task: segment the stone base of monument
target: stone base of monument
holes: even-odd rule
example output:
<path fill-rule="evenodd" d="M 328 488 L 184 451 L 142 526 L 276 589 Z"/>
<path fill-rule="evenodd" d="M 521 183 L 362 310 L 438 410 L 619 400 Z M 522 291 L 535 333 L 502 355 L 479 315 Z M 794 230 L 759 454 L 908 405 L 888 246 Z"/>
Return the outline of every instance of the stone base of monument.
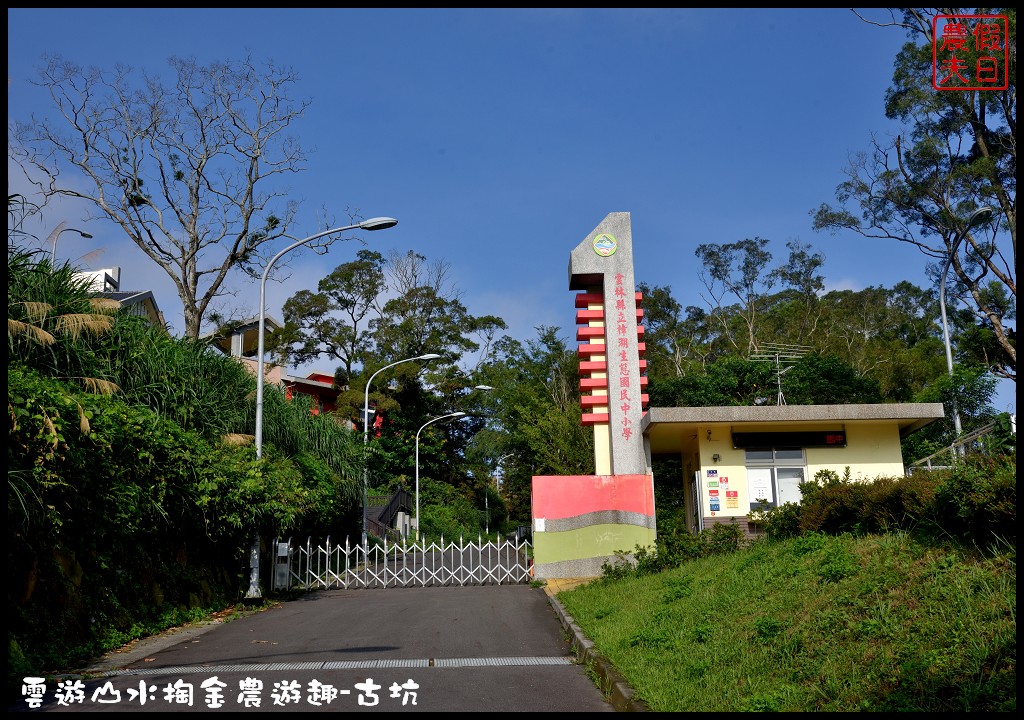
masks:
<path fill-rule="evenodd" d="M 533 476 L 532 481 L 534 575 L 536 579 L 571 578 L 600 576 L 605 563 L 613 564 L 624 558 L 631 559 L 636 546 L 654 548 L 656 536 L 653 475 L 629 475 Z"/>

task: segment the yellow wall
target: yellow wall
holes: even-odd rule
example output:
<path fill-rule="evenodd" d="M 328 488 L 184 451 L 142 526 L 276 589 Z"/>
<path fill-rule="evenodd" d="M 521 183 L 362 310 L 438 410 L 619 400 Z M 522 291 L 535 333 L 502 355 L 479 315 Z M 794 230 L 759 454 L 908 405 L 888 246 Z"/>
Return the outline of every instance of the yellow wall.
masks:
<path fill-rule="evenodd" d="M 832 470 L 842 477 L 846 466 L 850 466 L 851 480 L 872 480 L 879 476 L 900 477 L 905 473 L 901 450 L 898 426 L 892 422 L 886 423 L 850 425 L 846 427 L 847 447 L 838 449 L 826 448 L 810 448 L 806 450 L 808 479 L 813 479 L 815 473 L 822 469 Z"/>
<path fill-rule="evenodd" d="M 850 477 L 854 480 L 871 480 L 880 476 L 903 477 L 904 471 L 898 425 L 891 421 L 873 423 L 844 424 L 848 445 L 844 448 L 805 448 L 806 468 L 805 479 L 812 480 L 816 472 L 823 469 L 833 470 L 842 478 L 846 467 L 850 466 Z M 719 480 L 728 477 L 728 490 L 738 491 L 738 508 L 728 508 L 724 488 L 720 485 L 720 510 L 715 513 L 715 517 L 745 516 L 751 511 L 748 490 L 745 449 L 732 448 L 732 428 L 720 426 L 700 426 L 697 439 L 699 446 L 702 514 L 706 518 L 712 518 L 707 483 L 707 470 L 717 470 Z M 838 422 L 820 428 L 782 424 L 758 426 L 758 431 L 773 432 L 818 429 L 837 429 Z M 720 455 L 717 463 L 713 458 L 714 454 Z M 692 474 L 687 480 L 687 485 L 693 481 Z"/>

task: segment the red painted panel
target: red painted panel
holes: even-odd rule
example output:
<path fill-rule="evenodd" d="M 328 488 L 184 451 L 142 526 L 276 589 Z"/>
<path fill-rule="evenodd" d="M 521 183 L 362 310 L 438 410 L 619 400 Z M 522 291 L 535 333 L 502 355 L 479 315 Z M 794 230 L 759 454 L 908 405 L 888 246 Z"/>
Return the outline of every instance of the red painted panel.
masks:
<path fill-rule="evenodd" d="M 654 515 L 653 483 L 649 475 L 587 475 L 583 476 L 536 476 L 532 477 L 533 495 L 533 518 L 557 519 L 570 518 L 596 511 L 613 510 L 639 513 L 650 516 Z"/>
<path fill-rule="evenodd" d="M 578 346 L 578 353 L 580 356 L 589 355 L 602 355 L 606 353 L 607 347 L 602 344 L 586 344 Z"/>
<path fill-rule="evenodd" d="M 581 361 L 579 364 L 579 374 L 584 374 L 598 372 L 606 372 L 607 368 L 607 363 L 604 361 Z"/>
<path fill-rule="evenodd" d="M 608 406 L 608 395 L 583 395 L 580 399 L 581 408 L 588 408 L 600 406 Z"/>
<path fill-rule="evenodd" d="M 588 310 L 578 310 L 576 314 L 576 324 L 585 324 L 594 321 L 603 321 L 604 317 L 604 309 Z"/>
<path fill-rule="evenodd" d="M 605 334 L 605 327 L 588 327 L 577 327 L 576 340 L 579 341 L 587 340 L 593 338 L 603 338 Z"/>
<path fill-rule="evenodd" d="M 609 387 L 607 378 L 584 378 L 580 380 L 579 386 L 580 390 L 591 390 L 596 388 L 601 389 Z"/>
<path fill-rule="evenodd" d="M 581 425 L 586 426 L 609 423 L 609 413 L 583 413 L 581 419 Z"/>
<path fill-rule="evenodd" d="M 603 293 L 578 293 L 575 297 L 575 307 L 580 308 L 585 308 L 591 304 L 603 304 L 604 298 Z M 642 303 L 642 293 L 638 291 L 635 294 L 635 300 L 637 307 Z"/>
<path fill-rule="evenodd" d="M 603 293 L 580 293 L 575 296 L 575 308 L 586 308 L 591 304 L 603 304 L 604 298 Z"/>

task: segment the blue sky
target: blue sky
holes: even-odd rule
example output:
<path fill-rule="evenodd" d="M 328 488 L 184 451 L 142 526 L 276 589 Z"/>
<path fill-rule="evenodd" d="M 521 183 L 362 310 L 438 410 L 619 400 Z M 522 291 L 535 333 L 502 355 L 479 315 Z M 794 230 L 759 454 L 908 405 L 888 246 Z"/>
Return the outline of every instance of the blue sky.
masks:
<path fill-rule="evenodd" d="M 669 287 L 682 304 L 702 305 L 695 248 L 703 242 L 724 243 L 757 236 L 769 239 L 776 261 L 785 260 L 787 240 L 805 241 L 824 254 L 827 289 L 891 286 L 904 279 L 927 287 L 926 258 L 910 246 L 852 235 L 815 233 L 809 212 L 823 202 L 832 202 L 850 155 L 868 148 L 872 132 L 885 136 L 897 130 L 884 116 L 883 101 L 896 53 L 906 39 L 901 29 L 868 25 L 847 9 L 263 9 L 8 9 L 8 121 L 50 111 L 48 97 L 29 83 L 43 54 L 58 53 L 76 63 L 110 69 L 118 62 L 162 74 L 172 54 L 207 62 L 251 57 L 292 67 L 301 79 L 292 91 L 313 103 L 293 128 L 308 151 L 307 169 L 289 182 L 295 197 L 304 201 L 296 236 L 318 232 L 318 210 L 326 208 L 344 225 L 347 209 L 399 219 L 396 228 L 364 235 L 367 245 L 382 252 L 415 250 L 431 260 L 445 260 L 471 314 L 499 314 L 515 338 L 530 339 L 538 325 L 559 326 L 567 339 L 574 336 L 574 308 L 567 275 L 569 253 L 610 212 L 631 212 L 636 279 Z M 43 239 L 61 220 L 94 234 L 92 241 L 64 232 L 57 258 L 93 269 L 120 265 L 123 289 L 152 289 L 173 328 L 182 328 L 180 307 L 169 279 L 111 225 L 88 219 L 84 209 L 68 205 L 50 208 L 36 233 Z M 289 257 L 290 276 L 267 286 L 267 313 L 280 318 L 283 301 L 355 256 L 358 245 L 341 242 L 325 257 L 298 250 Z M 235 315 L 256 315 L 259 284 L 237 281 L 221 309 Z M 1014 385 L 1003 382 L 995 407 L 1015 412 Z M 9 163 L 9 192 L 24 189 Z M 861 13 L 879 21 L 887 17 L 878 9 Z"/>

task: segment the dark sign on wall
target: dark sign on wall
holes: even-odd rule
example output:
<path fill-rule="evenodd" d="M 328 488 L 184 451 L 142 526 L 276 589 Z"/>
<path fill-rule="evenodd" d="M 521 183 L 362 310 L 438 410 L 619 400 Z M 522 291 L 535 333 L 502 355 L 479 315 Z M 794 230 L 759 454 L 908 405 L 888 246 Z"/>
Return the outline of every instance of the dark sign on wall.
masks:
<path fill-rule="evenodd" d="M 797 448 L 820 447 L 846 447 L 847 443 L 845 430 L 829 431 L 766 432 L 736 432 L 732 434 L 734 448 Z"/>

